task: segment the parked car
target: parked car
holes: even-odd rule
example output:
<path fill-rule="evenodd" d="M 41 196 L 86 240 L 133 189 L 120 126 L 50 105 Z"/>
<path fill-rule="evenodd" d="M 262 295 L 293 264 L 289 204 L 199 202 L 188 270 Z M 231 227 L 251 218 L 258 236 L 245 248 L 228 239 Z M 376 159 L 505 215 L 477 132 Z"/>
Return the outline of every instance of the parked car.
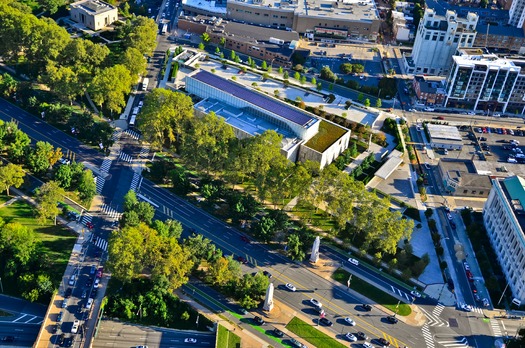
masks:
<path fill-rule="evenodd" d="M 263 271 L 263 274 L 269 278 L 272 278 L 272 274 L 267 271 Z"/>
<path fill-rule="evenodd" d="M 292 345 L 298 348 L 306 348 L 306 346 L 301 343 L 300 342 L 293 338 L 291 338 L 290 341 Z"/>
<path fill-rule="evenodd" d="M 96 277 L 98 278 L 102 278 L 103 274 L 103 267 L 99 267 L 97 271 Z"/>
<path fill-rule="evenodd" d="M 194 344 L 197 343 L 197 339 L 193 338 L 185 338 L 184 341 L 186 343 L 190 343 Z"/>
<path fill-rule="evenodd" d="M 345 336 L 350 342 L 354 342 L 357 341 L 357 337 L 351 333 L 347 333 Z"/>
<path fill-rule="evenodd" d="M 253 320 L 256 324 L 261 325 L 265 324 L 264 320 L 260 317 L 259 316 L 255 316 L 253 319 Z"/>
<path fill-rule="evenodd" d="M 419 298 L 421 297 L 421 294 L 418 292 L 414 290 L 410 292 L 412 296 Z"/>
<path fill-rule="evenodd" d="M 276 328 L 273 330 L 273 334 L 277 337 L 281 337 L 281 339 L 284 335 L 284 332 L 283 332 L 280 330 Z"/>
<path fill-rule="evenodd" d="M 75 334 L 79 331 L 78 330 L 80 324 L 79 320 L 75 320 L 72 327 L 71 332 Z"/>
<path fill-rule="evenodd" d="M 384 338 L 379 338 L 378 341 L 383 347 L 388 347 L 390 346 L 390 342 L 388 341 Z"/>
<path fill-rule="evenodd" d="M 356 335 L 359 340 L 364 340 L 368 339 L 368 336 L 363 332 L 357 332 Z"/>
<path fill-rule="evenodd" d="M 58 314 L 57 318 L 58 319 L 55 321 L 60 322 L 62 321 L 64 312 L 62 311 Z"/>
<path fill-rule="evenodd" d="M 64 296 L 66 298 L 70 297 L 72 292 L 72 288 L 67 288 L 69 289 L 66 289 Z"/>

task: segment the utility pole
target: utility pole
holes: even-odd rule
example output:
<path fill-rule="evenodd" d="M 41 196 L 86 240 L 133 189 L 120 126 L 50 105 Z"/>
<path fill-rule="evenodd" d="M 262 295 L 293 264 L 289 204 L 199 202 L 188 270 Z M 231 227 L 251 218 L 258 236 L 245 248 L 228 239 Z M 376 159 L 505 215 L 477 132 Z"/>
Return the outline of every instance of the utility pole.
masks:
<path fill-rule="evenodd" d="M 352 276 L 352 274 L 350 274 L 349 279 L 347 281 L 347 288 L 350 288 Z"/>

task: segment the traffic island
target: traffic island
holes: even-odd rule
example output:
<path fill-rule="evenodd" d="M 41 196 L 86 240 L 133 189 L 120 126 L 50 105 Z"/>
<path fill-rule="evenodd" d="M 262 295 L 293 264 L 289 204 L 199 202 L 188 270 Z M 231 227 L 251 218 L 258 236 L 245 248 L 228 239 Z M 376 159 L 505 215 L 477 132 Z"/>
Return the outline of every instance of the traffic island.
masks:
<path fill-rule="evenodd" d="M 313 345 L 318 348 L 346 348 L 346 346 L 338 341 L 317 329 L 313 326 L 296 317 L 295 317 L 286 325 L 286 329 L 295 334 L 302 339 L 305 340 Z"/>

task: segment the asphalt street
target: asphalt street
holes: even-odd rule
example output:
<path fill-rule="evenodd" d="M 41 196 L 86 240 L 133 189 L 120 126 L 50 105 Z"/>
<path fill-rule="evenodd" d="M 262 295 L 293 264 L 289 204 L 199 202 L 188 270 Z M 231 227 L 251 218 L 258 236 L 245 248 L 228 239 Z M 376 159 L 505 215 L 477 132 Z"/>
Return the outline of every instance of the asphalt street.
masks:
<path fill-rule="evenodd" d="M 32 346 L 39 332 L 46 310 L 45 306 L 9 296 L 0 295 L 0 310 L 8 312 L 12 314 L 11 316 L 0 316 L 0 339 L 6 336 L 11 336 L 16 339 L 12 343 L 13 346 Z"/>
<path fill-rule="evenodd" d="M 185 347 L 193 347 L 200 348 L 215 347 L 215 334 L 204 332 L 175 330 L 129 324 L 108 320 L 102 320 L 98 331 L 97 338 L 93 343 L 93 348 L 124 348 L 135 347 L 138 345 L 147 345 L 150 347 L 174 347 L 178 348 Z M 196 343 L 184 342 L 189 338 L 196 339 Z"/>

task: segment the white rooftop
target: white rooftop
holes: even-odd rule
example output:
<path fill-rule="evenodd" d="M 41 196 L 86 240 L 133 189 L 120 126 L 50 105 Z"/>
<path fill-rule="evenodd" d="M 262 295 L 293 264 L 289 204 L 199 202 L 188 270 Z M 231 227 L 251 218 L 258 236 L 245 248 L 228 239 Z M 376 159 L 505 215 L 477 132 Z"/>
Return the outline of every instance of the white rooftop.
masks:
<path fill-rule="evenodd" d="M 196 0 L 182 0 L 182 4 L 186 6 L 195 8 L 203 10 L 220 15 L 221 14 L 225 16 L 223 17 L 226 17 L 227 9 L 225 6 L 216 6 L 216 1 Z"/>
<path fill-rule="evenodd" d="M 457 128 L 453 126 L 439 125 L 427 123 L 427 127 L 430 135 L 432 139 L 438 139 L 457 140 L 462 141 L 462 138 Z"/>

